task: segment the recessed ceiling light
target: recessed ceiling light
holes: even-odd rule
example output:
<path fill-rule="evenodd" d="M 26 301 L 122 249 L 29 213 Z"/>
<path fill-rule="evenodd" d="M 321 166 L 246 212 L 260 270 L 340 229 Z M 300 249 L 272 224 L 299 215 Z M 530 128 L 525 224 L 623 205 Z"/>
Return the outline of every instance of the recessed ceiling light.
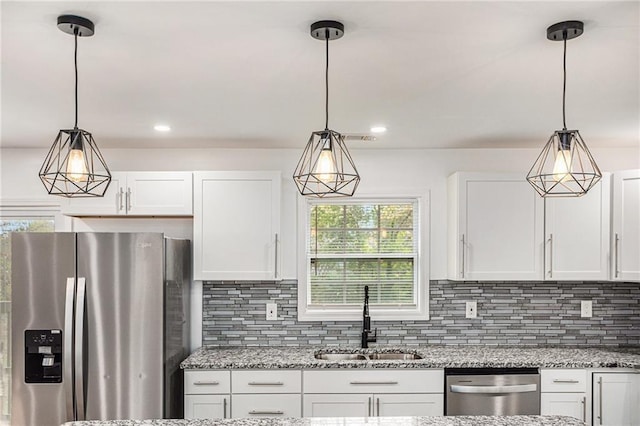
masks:
<path fill-rule="evenodd" d="M 153 129 L 159 132 L 169 132 L 171 129 L 171 127 L 167 125 L 161 124 L 156 124 Z"/>
<path fill-rule="evenodd" d="M 382 133 L 386 132 L 387 128 L 384 126 L 374 126 L 370 128 L 370 131 L 373 133 Z"/>

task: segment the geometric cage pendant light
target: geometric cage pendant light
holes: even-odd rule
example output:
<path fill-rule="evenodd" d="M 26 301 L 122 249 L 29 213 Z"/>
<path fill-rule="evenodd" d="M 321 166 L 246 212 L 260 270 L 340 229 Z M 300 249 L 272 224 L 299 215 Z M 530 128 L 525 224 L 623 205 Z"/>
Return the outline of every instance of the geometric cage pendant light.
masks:
<path fill-rule="evenodd" d="M 328 75 L 329 53 L 329 41 L 341 38 L 344 33 L 344 26 L 341 22 L 324 20 L 316 22 L 311 25 L 311 36 L 316 39 L 325 41 L 326 49 L 325 88 L 325 129 L 321 131 L 313 131 L 294 172 L 293 179 L 301 195 L 323 198 L 346 196 L 352 196 L 361 180 L 350 154 L 347 149 L 344 136 L 337 132 L 328 128 Z"/>
<path fill-rule="evenodd" d="M 550 26 L 547 30 L 547 39 L 554 41 L 563 41 L 564 45 L 563 64 L 563 96 L 562 101 L 563 129 L 554 132 L 545 146 L 527 175 L 527 180 L 542 197 L 578 197 L 583 195 L 601 179 L 602 174 L 580 134 L 578 130 L 567 130 L 565 114 L 566 79 L 566 41 L 581 36 L 584 27 L 582 21 L 565 21 Z"/>
<path fill-rule="evenodd" d="M 91 133 L 78 127 L 78 82 L 77 45 L 78 37 L 88 37 L 94 35 L 94 24 L 88 19 L 72 15 L 63 15 L 58 17 L 57 24 L 59 29 L 66 33 L 74 36 L 75 43 L 74 56 L 75 80 L 75 123 L 73 129 L 64 129 L 60 130 L 51 147 L 39 172 L 39 176 L 49 194 L 67 197 L 103 197 L 111 181 L 111 175 Z"/>

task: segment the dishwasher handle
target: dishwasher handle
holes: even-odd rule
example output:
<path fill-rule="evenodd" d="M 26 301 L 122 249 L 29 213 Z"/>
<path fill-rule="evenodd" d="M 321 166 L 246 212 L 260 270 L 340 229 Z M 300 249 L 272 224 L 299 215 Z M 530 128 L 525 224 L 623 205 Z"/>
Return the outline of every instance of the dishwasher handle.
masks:
<path fill-rule="evenodd" d="M 503 394 L 514 393 L 537 392 L 537 384 L 522 384 L 520 385 L 508 385 L 486 386 L 453 385 L 450 386 L 450 391 L 454 393 L 479 394 Z"/>

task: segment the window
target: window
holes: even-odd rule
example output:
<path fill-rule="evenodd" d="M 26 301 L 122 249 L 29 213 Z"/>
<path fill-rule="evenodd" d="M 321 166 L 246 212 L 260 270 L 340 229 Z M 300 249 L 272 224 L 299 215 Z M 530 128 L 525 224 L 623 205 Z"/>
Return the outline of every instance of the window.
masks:
<path fill-rule="evenodd" d="M 59 209 L 30 207 L 0 207 L 0 214 L 0 426 L 10 425 L 11 385 L 11 253 L 10 232 L 46 232 L 53 231 L 64 224 L 64 219 L 60 214 Z"/>
<path fill-rule="evenodd" d="M 424 252 L 426 238 L 421 237 L 421 223 L 428 223 L 425 218 L 425 197 L 396 199 L 380 199 L 320 200 L 302 199 L 299 211 L 304 214 L 298 222 L 303 225 L 300 241 L 298 300 L 298 315 L 300 320 L 355 320 L 361 317 L 365 285 L 369 287 L 370 312 L 374 319 L 427 319 L 428 274 L 426 268 L 428 255 Z"/>

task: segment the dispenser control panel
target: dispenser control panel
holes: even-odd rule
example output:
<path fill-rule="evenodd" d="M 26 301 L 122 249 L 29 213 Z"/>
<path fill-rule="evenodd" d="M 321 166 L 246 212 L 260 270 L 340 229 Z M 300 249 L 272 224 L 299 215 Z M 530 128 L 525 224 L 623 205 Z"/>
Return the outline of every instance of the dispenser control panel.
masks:
<path fill-rule="evenodd" d="M 62 349 L 63 345 L 62 330 L 57 329 L 51 330 L 25 330 L 25 383 L 62 383 Z"/>

